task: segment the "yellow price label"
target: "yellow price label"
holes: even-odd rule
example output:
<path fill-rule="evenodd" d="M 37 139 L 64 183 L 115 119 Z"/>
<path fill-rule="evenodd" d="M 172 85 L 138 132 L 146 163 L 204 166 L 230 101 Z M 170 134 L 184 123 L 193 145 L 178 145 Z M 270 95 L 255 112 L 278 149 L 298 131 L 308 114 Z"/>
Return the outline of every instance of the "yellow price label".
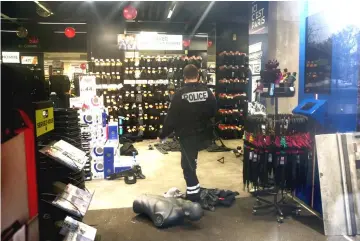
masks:
<path fill-rule="evenodd" d="M 45 134 L 46 133 L 51 131 L 54 130 L 54 111 L 53 107 L 49 107 L 51 108 L 38 109 L 35 114 L 36 126 L 36 136 L 38 137 Z"/>

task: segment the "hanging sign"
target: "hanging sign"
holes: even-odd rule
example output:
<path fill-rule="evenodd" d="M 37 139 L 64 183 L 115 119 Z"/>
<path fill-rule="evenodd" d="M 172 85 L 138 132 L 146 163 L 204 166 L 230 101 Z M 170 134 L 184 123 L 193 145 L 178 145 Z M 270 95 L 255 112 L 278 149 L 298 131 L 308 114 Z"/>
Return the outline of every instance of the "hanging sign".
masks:
<path fill-rule="evenodd" d="M 167 35 L 159 34 L 149 35 L 139 34 L 138 36 L 137 34 L 138 45 L 138 49 L 141 50 L 182 50 L 183 48 L 183 39 L 182 35 Z"/>
<path fill-rule="evenodd" d="M 20 63 L 20 53 L 18 52 L 2 52 L 2 62 L 5 63 Z"/>
<path fill-rule="evenodd" d="M 96 96 L 96 77 L 94 76 L 80 76 L 79 82 L 80 92 L 80 97 L 86 99 L 90 99 Z"/>
<path fill-rule="evenodd" d="M 183 50 L 183 35 L 170 35 L 160 34 L 148 32 L 144 32 L 139 34 L 118 34 L 118 48 L 126 51 L 131 50 Z"/>
<path fill-rule="evenodd" d="M 33 65 L 37 65 L 38 63 L 38 57 L 36 56 L 21 56 L 21 64 L 23 64 L 28 65 L 26 64 Z"/>
<path fill-rule="evenodd" d="M 267 33 L 268 29 L 268 7 L 269 3 L 264 1 L 258 1 L 260 2 L 254 1 L 251 6 L 251 11 L 250 20 L 249 25 L 250 23 L 249 30 L 249 34 L 262 34 Z"/>
<path fill-rule="evenodd" d="M 46 133 L 51 131 L 54 130 L 54 118 L 53 107 L 49 107 L 51 108 L 38 109 L 35 114 L 36 126 L 36 136 L 38 137 L 45 134 Z"/>

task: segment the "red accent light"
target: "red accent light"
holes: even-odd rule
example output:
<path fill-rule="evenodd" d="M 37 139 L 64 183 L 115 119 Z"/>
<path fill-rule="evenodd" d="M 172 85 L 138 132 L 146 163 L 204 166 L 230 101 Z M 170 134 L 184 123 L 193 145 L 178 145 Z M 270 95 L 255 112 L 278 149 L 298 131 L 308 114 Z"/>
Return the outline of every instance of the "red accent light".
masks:
<path fill-rule="evenodd" d="M 71 27 L 67 27 L 64 32 L 65 36 L 68 38 L 74 38 L 76 33 L 75 34 L 75 29 Z"/>
<path fill-rule="evenodd" d="M 123 10 L 123 15 L 126 20 L 134 20 L 137 16 L 137 9 L 135 7 L 128 5 L 130 6 L 126 6 Z"/>
<path fill-rule="evenodd" d="M 189 47 L 191 42 L 190 40 L 183 40 L 183 46 L 185 47 Z"/>
<path fill-rule="evenodd" d="M 83 70 L 85 70 L 87 66 L 86 63 L 82 63 L 81 65 L 80 63 L 80 68 Z"/>

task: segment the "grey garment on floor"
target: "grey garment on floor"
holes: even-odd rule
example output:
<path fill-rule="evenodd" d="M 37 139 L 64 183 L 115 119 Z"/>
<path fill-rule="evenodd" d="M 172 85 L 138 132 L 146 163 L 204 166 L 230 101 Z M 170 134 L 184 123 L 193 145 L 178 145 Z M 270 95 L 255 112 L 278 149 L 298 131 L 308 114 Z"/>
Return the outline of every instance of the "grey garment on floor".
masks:
<path fill-rule="evenodd" d="M 180 198 L 184 198 L 186 197 L 184 193 L 181 192 L 178 188 L 174 187 L 170 188 L 166 193 L 165 192 L 163 196 L 166 198 L 169 197 Z"/>

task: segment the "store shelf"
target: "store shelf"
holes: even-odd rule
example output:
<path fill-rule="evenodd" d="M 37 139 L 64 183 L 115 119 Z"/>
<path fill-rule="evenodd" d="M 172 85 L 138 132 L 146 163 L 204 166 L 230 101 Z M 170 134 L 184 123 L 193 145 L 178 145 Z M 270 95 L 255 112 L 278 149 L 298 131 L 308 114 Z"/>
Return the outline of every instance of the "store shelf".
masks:
<path fill-rule="evenodd" d="M 219 110 L 215 120 L 219 123 L 218 128 L 219 136 L 225 139 L 241 138 L 243 134 L 243 127 L 247 112 L 247 103 L 248 97 L 247 93 L 248 87 L 248 59 L 245 54 L 237 52 L 222 52 L 217 57 L 217 63 L 216 76 L 217 80 L 216 89 L 216 93 Z"/>

